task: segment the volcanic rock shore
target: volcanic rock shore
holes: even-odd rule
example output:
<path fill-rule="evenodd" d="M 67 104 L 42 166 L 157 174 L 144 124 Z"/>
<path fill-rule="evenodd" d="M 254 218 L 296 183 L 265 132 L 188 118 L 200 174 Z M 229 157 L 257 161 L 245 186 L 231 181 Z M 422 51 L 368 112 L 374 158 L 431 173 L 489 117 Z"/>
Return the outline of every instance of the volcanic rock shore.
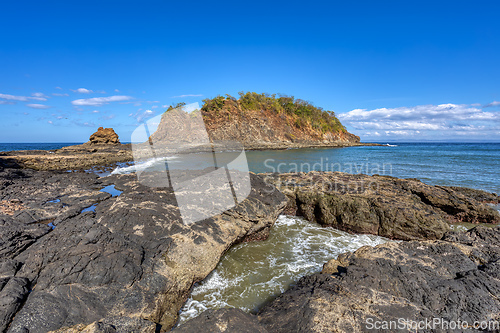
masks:
<path fill-rule="evenodd" d="M 178 313 L 194 283 L 203 279 L 214 269 L 224 252 L 232 245 L 268 231 L 286 204 L 286 197 L 278 192 L 270 195 L 262 191 L 266 185 L 260 177 L 251 174 L 252 191 L 246 200 L 224 213 L 190 225 L 183 225 L 173 192 L 166 188 L 151 188 L 139 184 L 135 175 L 121 175 L 99 178 L 94 174 L 5 169 L 0 172 L 0 198 L 5 202 L 15 201 L 22 205 L 18 210 L 0 215 L 0 332 L 79 332 L 89 325 L 95 328 L 92 332 L 101 332 L 108 327 L 107 332 L 151 332 L 168 329 L 176 323 Z M 99 190 L 103 187 L 113 185 L 122 192 L 118 197 Z"/>
<path fill-rule="evenodd" d="M 446 319 L 481 320 L 498 319 L 500 287 L 499 280 L 500 239 L 499 228 L 478 227 L 463 233 L 448 232 L 448 223 L 459 221 L 498 223 L 500 216 L 485 202 L 498 203 L 498 195 L 470 189 L 430 186 L 415 180 L 404 180 L 388 177 L 327 173 L 250 175 L 251 191 L 249 196 L 232 209 L 202 221 L 187 225 L 182 222 L 175 195 L 170 188 L 143 186 L 135 174 L 100 177 L 93 174 L 2 168 L 0 174 L 0 332 L 164 332 L 175 326 L 178 314 L 194 283 L 203 279 L 215 268 L 221 257 L 234 243 L 265 238 L 280 213 L 300 214 L 312 221 L 352 232 L 372 233 L 407 241 L 362 248 L 354 253 L 347 253 L 326 263 L 323 272 L 303 278 L 292 288 L 266 306 L 257 317 L 234 309 L 209 311 L 175 329 L 180 332 L 291 332 L 341 332 L 362 331 L 366 320 L 402 317 L 414 319 L 438 316 Z M 154 183 L 155 173 L 141 177 L 153 177 L 149 183 Z M 220 196 L 228 191 L 213 189 Z"/>
<path fill-rule="evenodd" d="M 500 214 L 487 203 L 497 204 L 500 200 L 496 194 L 465 188 L 427 185 L 416 179 L 400 179 L 388 176 L 353 175 L 339 172 L 308 172 L 310 173 L 262 174 L 267 182 L 289 197 L 289 202 L 285 211 L 287 214 L 303 216 L 310 221 L 349 232 L 373 234 L 393 239 L 405 240 L 426 239 L 441 239 L 446 231 L 450 230 L 449 224 L 462 222 L 500 224 Z"/>

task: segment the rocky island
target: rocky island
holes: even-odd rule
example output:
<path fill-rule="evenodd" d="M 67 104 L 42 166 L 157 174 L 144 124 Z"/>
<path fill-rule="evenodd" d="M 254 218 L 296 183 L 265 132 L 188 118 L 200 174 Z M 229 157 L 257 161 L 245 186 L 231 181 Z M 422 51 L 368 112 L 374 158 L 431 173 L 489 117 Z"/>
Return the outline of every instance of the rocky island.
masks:
<path fill-rule="evenodd" d="M 315 147 L 344 147 L 360 145 L 377 145 L 369 143 L 360 143 L 359 137 L 348 132 L 332 112 L 322 110 L 305 101 L 288 96 L 277 97 L 273 95 L 252 93 L 241 93 L 239 100 L 229 95 L 225 97 L 219 96 L 212 99 L 206 99 L 200 111 L 209 137 L 212 142 L 229 140 L 239 142 L 248 150 L 277 149 Z M 101 127 L 90 138 L 88 142 L 51 151 L 17 151 L 0 153 L 0 164 L 9 167 L 25 167 L 37 170 L 83 170 L 95 167 L 115 167 L 116 163 L 133 161 L 131 144 L 121 144 L 118 136 L 111 127 L 105 129 Z M 168 121 L 168 111 L 182 109 L 185 103 L 180 103 L 166 110 L 156 133 L 163 133 L 162 129 Z M 158 135 L 153 133 L 152 139 L 161 139 Z"/>

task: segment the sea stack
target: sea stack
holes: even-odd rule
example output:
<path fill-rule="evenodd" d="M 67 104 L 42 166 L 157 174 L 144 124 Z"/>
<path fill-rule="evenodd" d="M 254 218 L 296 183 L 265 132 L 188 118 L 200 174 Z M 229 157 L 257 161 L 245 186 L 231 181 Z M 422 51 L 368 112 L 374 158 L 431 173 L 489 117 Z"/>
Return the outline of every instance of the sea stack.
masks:
<path fill-rule="evenodd" d="M 99 144 L 120 144 L 119 138 L 118 136 L 113 129 L 114 128 L 107 128 L 99 127 L 97 131 L 90 136 L 88 144 L 94 145 Z"/>

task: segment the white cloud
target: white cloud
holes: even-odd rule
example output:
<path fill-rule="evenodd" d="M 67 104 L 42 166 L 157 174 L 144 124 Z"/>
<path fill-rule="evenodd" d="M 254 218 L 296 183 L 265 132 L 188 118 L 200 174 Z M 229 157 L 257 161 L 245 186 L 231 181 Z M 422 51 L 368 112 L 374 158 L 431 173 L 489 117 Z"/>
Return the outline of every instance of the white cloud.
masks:
<path fill-rule="evenodd" d="M 76 106 L 101 106 L 110 102 L 124 101 L 132 99 L 132 97 L 130 96 L 110 96 L 108 97 L 98 97 L 94 98 L 82 99 L 73 100 L 71 103 Z"/>
<path fill-rule="evenodd" d="M 71 89 L 70 90 L 77 93 L 88 94 L 93 92 L 94 91 L 84 88 L 79 88 L 75 90 Z"/>
<path fill-rule="evenodd" d="M 62 88 L 58 86 L 56 87 L 55 88 L 55 89 L 62 90 Z"/>
<path fill-rule="evenodd" d="M 118 89 L 114 89 L 114 92 L 119 92 L 119 90 Z"/>
<path fill-rule="evenodd" d="M 46 99 L 49 97 L 40 92 L 35 92 L 37 93 L 32 93 L 30 99 L 44 101 L 48 100 Z"/>
<path fill-rule="evenodd" d="M 25 106 L 31 107 L 29 108 L 40 109 L 47 109 L 51 107 L 46 105 L 40 104 L 28 104 Z"/>
<path fill-rule="evenodd" d="M 500 105 L 500 101 L 494 101 L 490 103 L 484 106 L 487 107 L 498 106 Z"/>
<path fill-rule="evenodd" d="M 69 94 L 65 93 L 52 93 L 53 96 L 63 97 L 64 96 L 69 96 Z"/>
<path fill-rule="evenodd" d="M 500 126 L 500 112 L 488 112 L 476 104 L 472 105 L 454 104 L 449 103 L 437 105 L 422 105 L 410 107 L 388 108 L 381 108 L 372 110 L 356 109 L 343 114 L 336 114 L 343 124 L 354 129 L 355 133 L 362 136 L 377 137 L 406 137 L 426 135 L 431 136 L 452 136 L 461 131 L 474 131 L 486 135 L 497 130 Z M 496 101 L 487 105 L 488 106 L 495 105 Z"/>
<path fill-rule="evenodd" d="M 173 96 L 170 98 L 178 98 L 193 97 L 200 97 L 204 95 L 201 94 L 183 94 L 185 95 Z"/>
<path fill-rule="evenodd" d="M 132 117 L 136 119 L 138 123 L 142 122 L 145 118 L 151 117 L 155 115 L 156 113 L 156 112 L 152 110 L 148 110 L 142 111 L 142 109 L 139 109 L 138 112 L 129 114 L 129 117 Z"/>
<path fill-rule="evenodd" d="M 97 110 L 93 110 L 92 113 L 98 113 L 101 111 Z"/>
<path fill-rule="evenodd" d="M 29 97 L 23 96 L 17 96 L 6 94 L 1 94 L 0 92 L 0 98 L 8 100 L 19 101 L 28 101 Z"/>
<path fill-rule="evenodd" d="M 31 100 L 33 100 L 46 101 L 48 97 L 42 93 L 38 92 L 34 93 L 33 92 L 31 96 L 19 96 L 7 94 L 1 94 L 0 92 L 0 98 L 3 99 L 11 101 L 20 101 L 25 102 Z"/>
<path fill-rule="evenodd" d="M 0 100 L 0 105 L 11 105 L 16 103 L 11 101 L 6 101 Z"/>

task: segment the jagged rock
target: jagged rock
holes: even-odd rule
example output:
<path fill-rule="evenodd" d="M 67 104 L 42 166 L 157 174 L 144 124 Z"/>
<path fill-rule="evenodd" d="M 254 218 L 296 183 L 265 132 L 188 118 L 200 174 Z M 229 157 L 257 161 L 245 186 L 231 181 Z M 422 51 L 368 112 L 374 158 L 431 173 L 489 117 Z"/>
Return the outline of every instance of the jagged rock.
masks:
<path fill-rule="evenodd" d="M 97 131 L 90 136 L 88 144 L 120 144 L 119 138 L 118 136 L 112 128 L 107 128 L 99 127 Z"/>
<path fill-rule="evenodd" d="M 311 172 L 306 174 L 302 173 L 284 174 L 263 174 L 267 182 L 274 185 L 290 198 L 286 210 L 287 214 L 303 215 L 308 220 L 349 232 L 374 234 L 394 239 L 410 240 L 415 239 L 440 239 L 449 228 L 449 222 L 491 223 L 496 224 L 500 222 L 500 215 L 495 209 L 477 199 L 493 202 L 499 202 L 499 197 L 482 191 L 458 188 L 427 185 L 415 179 L 401 179 L 385 176 L 354 175 L 337 172 Z"/>
<path fill-rule="evenodd" d="M 268 333 L 264 326 L 260 325 L 256 317 L 246 313 L 239 309 L 233 309 L 208 310 L 204 312 L 197 317 L 172 330 L 172 333 L 190 333 L 194 332 L 229 333 Z"/>
<path fill-rule="evenodd" d="M 400 318 L 417 322 L 437 318 L 450 322 L 465 321 L 470 325 L 477 321 L 500 321 L 500 301 L 497 297 L 500 293 L 500 228 L 488 228 L 480 226 L 465 232 L 449 232 L 440 241 L 415 241 L 395 243 L 387 243 L 374 247 L 365 246 L 353 253 L 344 254 L 325 266 L 323 272 L 300 279 L 298 283 L 262 309 L 259 315 L 260 322 L 271 333 L 300 332 L 373 332 L 373 323 L 378 322 L 380 328 L 384 321 L 399 323 Z M 417 330 L 424 332 L 443 332 L 454 331 L 439 326 L 432 329 Z M 377 331 L 396 332 L 395 326 Z M 415 326 L 410 326 L 402 331 L 416 331 Z M 500 330 L 498 326 L 492 332 Z"/>
<path fill-rule="evenodd" d="M 187 225 L 182 222 L 174 193 L 168 188 L 151 188 L 140 184 L 134 175 L 117 175 L 101 178 L 87 173 L 38 172 L 31 170 L 14 171 L 5 169 L 2 175 L 11 182 L 0 192 L 0 200 L 18 199 L 26 208 L 11 216 L 0 214 L 0 248 L 1 258 L 11 260 L 0 266 L 5 268 L 7 281 L 0 294 L 0 316 L 8 332 L 46 332 L 64 328 L 92 332 L 137 332 L 132 328 L 131 318 L 140 319 L 147 333 L 153 323 L 156 330 L 166 331 L 175 324 L 180 309 L 187 298 L 192 285 L 206 277 L 216 266 L 224 252 L 233 244 L 269 229 L 286 204 L 286 197 L 279 192 L 269 195 L 263 189 L 267 186 L 259 176 L 251 174 L 252 191 L 246 199 L 230 210 L 199 222 Z M 124 193 L 115 197 L 98 190 L 111 184 Z M 82 212 L 82 209 L 94 205 L 95 211 Z"/>

